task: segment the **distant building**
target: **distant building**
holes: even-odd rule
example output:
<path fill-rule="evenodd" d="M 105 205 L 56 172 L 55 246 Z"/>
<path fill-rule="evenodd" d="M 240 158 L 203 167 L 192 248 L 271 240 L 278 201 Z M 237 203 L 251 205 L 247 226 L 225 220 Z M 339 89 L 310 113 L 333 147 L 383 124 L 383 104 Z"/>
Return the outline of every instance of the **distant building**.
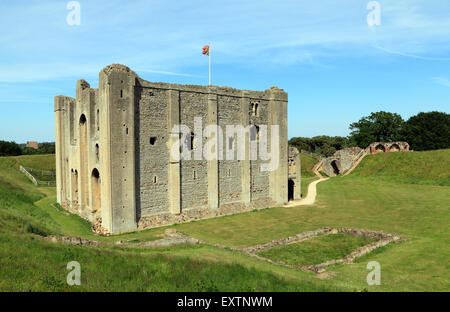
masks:
<path fill-rule="evenodd" d="M 370 154 L 374 154 L 384 152 L 396 152 L 401 151 L 401 152 L 405 151 L 409 151 L 409 145 L 407 142 L 399 141 L 397 142 L 374 142 L 370 144 L 368 148 Z"/>
<path fill-rule="evenodd" d="M 407 142 L 400 141 L 396 142 L 373 142 L 364 150 L 358 147 L 345 148 L 337 151 L 330 157 L 323 159 L 319 168 L 319 171 L 323 171 L 329 176 L 336 176 L 345 173 L 352 168 L 359 159 L 361 159 L 368 154 L 374 154 L 388 152 L 404 152 L 409 151 L 409 145 Z"/>
<path fill-rule="evenodd" d="M 36 150 L 40 147 L 39 146 L 38 142 L 34 141 L 28 141 L 26 145 L 26 147 L 32 148 Z"/>

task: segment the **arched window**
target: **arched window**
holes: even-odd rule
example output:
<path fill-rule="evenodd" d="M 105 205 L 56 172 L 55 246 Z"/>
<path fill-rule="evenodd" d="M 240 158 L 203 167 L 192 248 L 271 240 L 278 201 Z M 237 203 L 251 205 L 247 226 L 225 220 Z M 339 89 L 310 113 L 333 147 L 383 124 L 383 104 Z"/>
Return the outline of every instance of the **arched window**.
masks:
<path fill-rule="evenodd" d="M 385 148 L 382 144 L 379 144 L 375 147 L 375 151 L 378 152 L 385 152 Z"/>
<path fill-rule="evenodd" d="M 339 167 L 336 160 L 333 160 L 331 163 L 331 165 L 333 169 L 333 171 L 335 175 L 339 175 L 340 172 Z"/>
<path fill-rule="evenodd" d="M 257 102 L 252 102 L 251 105 L 252 116 L 258 116 L 258 115 L 259 111 L 258 113 L 259 103 Z"/>
<path fill-rule="evenodd" d="M 389 149 L 391 152 L 400 151 L 400 149 L 399 145 L 395 144 L 392 144 Z"/>
<path fill-rule="evenodd" d="M 260 127 L 257 125 L 252 125 L 250 129 L 250 139 L 253 141 L 257 140 L 257 138 L 259 138 Z"/>
<path fill-rule="evenodd" d="M 84 125 L 85 124 L 87 120 L 85 115 L 83 113 L 80 117 L 80 122 L 79 120 L 80 124 L 80 125 Z"/>
<path fill-rule="evenodd" d="M 91 175 L 91 182 L 92 202 L 92 212 L 95 213 L 100 211 L 101 207 L 101 193 L 100 176 L 99 172 L 97 168 L 94 168 Z"/>
<path fill-rule="evenodd" d="M 290 179 L 288 179 L 288 199 L 289 201 L 294 200 L 295 184 L 294 180 Z"/>
<path fill-rule="evenodd" d="M 79 121 L 80 123 L 79 143 L 80 163 L 80 170 L 79 174 L 80 178 L 80 197 L 81 201 L 80 204 L 83 208 L 89 205 L 89 201 L 88 182 L 89 176 L 87 164 L 88 162 L 88 145 L 87 126 L 87 122 L 86 115 L 82 114 Z"/>

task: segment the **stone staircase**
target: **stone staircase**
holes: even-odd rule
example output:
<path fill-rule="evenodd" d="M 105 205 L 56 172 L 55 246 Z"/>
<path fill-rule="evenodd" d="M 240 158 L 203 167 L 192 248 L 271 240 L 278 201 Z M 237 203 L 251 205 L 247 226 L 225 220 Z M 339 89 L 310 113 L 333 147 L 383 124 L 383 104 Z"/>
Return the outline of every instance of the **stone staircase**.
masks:
<path fill-rule="evenodd" d="M 367 148 L 363 150 L 358 154 L 350 168 L 342 175 L 345 176 L 351 173 L 359 164 L 366 155 L 369 154 L 369 149 Z"/>

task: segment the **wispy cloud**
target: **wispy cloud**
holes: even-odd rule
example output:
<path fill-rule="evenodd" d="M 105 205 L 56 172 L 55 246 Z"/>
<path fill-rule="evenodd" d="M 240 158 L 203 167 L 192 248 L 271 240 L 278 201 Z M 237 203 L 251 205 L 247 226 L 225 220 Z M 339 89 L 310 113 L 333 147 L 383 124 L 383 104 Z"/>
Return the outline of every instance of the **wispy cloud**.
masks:
<path fill-rule="evenodd" d="M 450 61 L 450 58 L 433 57 L 425 56 L 418 55 L 395 51 L 385 48 L 375 45 L 373 47 L 387 53 L 401 56 L 406 57 L 418 59 L 433 61 Z"/>
<path fill-rule="evenodd" d="M 443 86 L 448 87 L 450 87 L 450 80 L 448 78 L 442 77 L 433 77 L 432 80 L 436 83 Z"/>
<path fill-rule="evenodd" d="M 3 0 L 0 6 L 0 43 L 2 47 L 0 54 L 0 81 L 33 81 L 96 74 L 101 67 L 116 62 L 124 63 L 135 68 L 151 68 L 150 72 L 157 74 L 189 77 L 197 75 L 189 69 L 203 64 L 204 60 L 199 52 L 202 45 L 211 41 L 215 63 L 222 64 L 245 64 L 283 66 L 295 64 L 306 64 L 310 66 L 328 66 L 328 60 L 340 56 L 368 54 L 362 50 L 371 51 L 375 48 L 384 53 L 432 61 L 447 61 L 446 55 L 450 52 L 450 21 L 446 12 L 450 12 L 450 1 L 413 0 L 381 1 L 381 26 L 369 28 L 365 20 L 368 13 L 366 8 L 367 0 L 345 1 L 324 0 L 319 3 L 308 1 L 288 0 L 277 2 L 266 0 L 230 1 L 213 1 L 207 6 L 203 0 L 192 0 L 188 3 L 166 0 L 124 2 L 116 0 L 81 1 L 81 26 L 70 26 L 66 24 L 66 2 L 53 0 L 32 1 L 26 6 L 11 0 Z"/>

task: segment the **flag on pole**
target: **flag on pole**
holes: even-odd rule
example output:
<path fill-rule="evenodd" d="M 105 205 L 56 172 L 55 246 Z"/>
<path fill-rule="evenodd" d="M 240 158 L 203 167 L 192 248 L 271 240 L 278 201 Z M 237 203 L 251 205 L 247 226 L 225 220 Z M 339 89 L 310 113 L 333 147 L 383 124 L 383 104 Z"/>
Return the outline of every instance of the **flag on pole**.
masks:
<path fill-rule="evenodd" d="M 202 54 L 205 55 L 209 56 L 209 84 L 211 87 L 211 61 L 210 48 L 210 44 L 206 45 L 202 48 Z"/>
<path fill-rule="evenodd" d="M 210 48 L 209 45 L 205 45 L 202 49 L 202 54 L 204 55 L 208 55 L 209 57 L 209 52 Z"/>

